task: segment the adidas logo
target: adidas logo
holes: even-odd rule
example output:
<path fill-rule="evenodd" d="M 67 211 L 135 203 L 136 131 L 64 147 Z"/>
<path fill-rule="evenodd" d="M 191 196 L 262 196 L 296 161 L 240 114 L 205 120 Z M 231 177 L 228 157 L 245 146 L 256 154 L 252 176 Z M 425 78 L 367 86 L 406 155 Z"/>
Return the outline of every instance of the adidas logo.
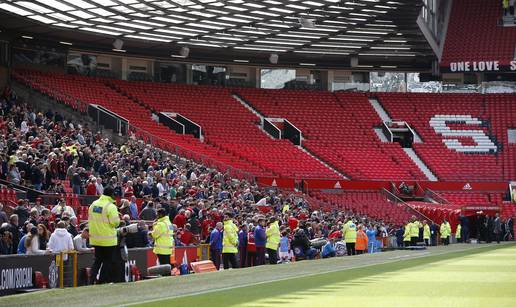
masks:
<path fill-rule="evenodd" d="M 277 183 L 275 179 L 272 181 L 272 182 L 271 186 L 276 187 L 277 187 Z"/>
<path fill-rule="evenodd" d="M 472 188 L 470 184 L 468 183 L 466 183 L 463 187 L 462 189 L 465 190 L 472 190 Z"/>
<path fill-rule="evenodd" d="M 334 186 L 335 189 L 341 189 L 341 186 L 339 181 L 337 181 L 337 182 Z"/>

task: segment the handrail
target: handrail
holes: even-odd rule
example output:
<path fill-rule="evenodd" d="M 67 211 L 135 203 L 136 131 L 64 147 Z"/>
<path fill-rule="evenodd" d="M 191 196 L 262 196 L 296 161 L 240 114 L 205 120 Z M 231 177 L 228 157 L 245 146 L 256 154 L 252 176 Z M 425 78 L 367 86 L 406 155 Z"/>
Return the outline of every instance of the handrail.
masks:
<path fill-rule="evenodd" d="M 424 219 L 428 220 L 430 222 L 434 222 L 433 220 L 424 214 L 417 210 L 413 208 L 407 203 L 392 193 L 385 189 L 382 189 L 382 193 L 384 193 L 390 201 L 392 197 L 392 200 L 396 201 L 396 203 L 400 203 L 403 205 L 415 214 L 418 215 Z"/>
<path fill-rule="evenodd" d="M 117 118 L 124 121 L 129 122 L 129 120 L 122 116 L 101 105 L 97 104 L 88 104 L 91 106 L 98 108 L 102 111 L 113 117 Z"/>
<path fill-rule="evenodd" d="M 428 188 L 427 187 L 425 195 L 427 193 L 429 194 L 431 198 L 435 200 L 441 204 L 449 204 L 450 202 L 445 198 L 440 195 L 432 190 Z"/>
<path fill-rule="evenodd" d="M 128 134 L 128 126 L 130 122 L 129 120 L 121 116 L 107 108 L 97 104 L 89 104 L 87 108 L 89 117 L 96 117 L 93 119 L 97 124 L 97 128 L 100 128 L 101 125 L 107 128 L 112 130 L 117 133 L 121 136 Z M 108 119 L 113 119 L 116 123 L 110 123 Z"/>

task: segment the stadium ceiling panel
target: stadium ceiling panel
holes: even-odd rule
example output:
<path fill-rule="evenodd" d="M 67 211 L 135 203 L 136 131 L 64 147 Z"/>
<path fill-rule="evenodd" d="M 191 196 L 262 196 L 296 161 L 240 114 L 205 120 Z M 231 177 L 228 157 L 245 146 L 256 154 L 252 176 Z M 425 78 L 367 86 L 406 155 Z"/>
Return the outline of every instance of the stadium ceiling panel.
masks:
<path fill-rule="evenodd" d="M 430 58 L 434 55 L 415 23 L 423 2 L 410 0 L 387 1 L 381 0 L 100 0 L 12 0 L 0 2 L 0 12 L 35 22 L 51 29 L 47 34 L 57 36 L 64 31 L 101 36 L 105 38 L 121 39 L 125 42 L 135 41 L 135 46 L 173 50 L 175 46 L 189 46 L 207 51 L 215 47 L 227 55 L 233 54 L 273 52 L 302 58 L 310 55 L 330 58 L 340 56 L 367 56 L 373 58 L 412 58 L 417 57 Z M 15 29 L 22 32 L 24 27 L 18 25 Z M 1 20 L 0 26 L 6 26 Z"/>

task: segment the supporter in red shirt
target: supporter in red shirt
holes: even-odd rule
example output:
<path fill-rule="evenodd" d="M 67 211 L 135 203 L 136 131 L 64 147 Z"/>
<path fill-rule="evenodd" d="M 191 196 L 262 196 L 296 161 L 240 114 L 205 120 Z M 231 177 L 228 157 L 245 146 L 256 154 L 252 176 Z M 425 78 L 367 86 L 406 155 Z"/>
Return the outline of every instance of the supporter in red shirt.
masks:
<path fill-rule="evenodd" d="M 290 227 L 291 231 L 293 231 L 298 227 L 299 221 L 300 220 L 296 219 L 293 215 L 288 218 L 289 229 Z"/>
<path fill-rule="evenodd" d="M 132 183 L 132 181 L 128 181 L 124 190 L 124 198 L 132 198 L 130 197 L 134 196 L 134 189 Z"/>
<path fill-rule="evenodd" d="M 217 209 L 214 208 L 211 213 L 210 212 L 211 217 L 215 223 L 215 224 L 219 222 L 222 222 L 223 220 L 222 215 L 219 214 L 217 210 Z"/>
<path fill-rule="evenodd" d="M 208 216 L 205 220 L 202 221 L 202 238 L 206 238 L 209 237 L 210 233 L 210 229 L 212 229 L 215 227 L 216 223 Z"/>
<path fill-rule="evenodd" d="M 176 215 L 173 221 L 173 225 L 174 223 L 178 228 L 182 228 L 184 227 L 186 223 L 186 219 L 185 212 L 182 208 L 179 212 L 180 213 Z"/>
<path fill-rule="evenodd" d="M 87 183 L 86 194 L 89 195 L 97 195 L 96 190 L 96 181 L 93 177 L 91 180 L 90 178 L 88 185 Z"/>
<path fill-rule="evenodd" d="M 328 239 L 331 239 L 336 238 L 334 239 L 342 238 L 342 234 L 341 231 L 337 230 L 329 234 Z"/>
<path fill-rule="evenodd" d="M 247 265 L 248 267 L 255 266 L 256 254 L 256 248 L 254 234 L 254 227 L 253 227 L 249 229 L 247 236 L 248 245 L 247 243 Z"/>
<path fill-rule="evenodd" d="M 181 242 L 186 246 L 191 245 L 193 242 L 193 234 L 190 230 L 190 224 L 186 224 L 184 229 L 181 234 Z"/>

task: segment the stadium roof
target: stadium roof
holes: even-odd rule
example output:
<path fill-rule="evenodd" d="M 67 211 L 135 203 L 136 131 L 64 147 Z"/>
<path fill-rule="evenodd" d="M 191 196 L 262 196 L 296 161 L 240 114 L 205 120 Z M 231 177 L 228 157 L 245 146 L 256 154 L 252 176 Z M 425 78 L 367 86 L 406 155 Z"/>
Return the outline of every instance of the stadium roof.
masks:
<path fill-rule="evenodd" d="M 30 1 L 13 0 L 0 2 L 0 26 L 23 35 L 68 42 L 78 46 L 92 43 L 109 48 L 115 38 L 122 39 L 128 52 L 141 52 L 145 50 L 154 54 L 177 55 L 180 48 L 187 45 L 191 50 L 191 58 L 218 62 L 238 60 L 254 62 L 266 61 L 271 53 L 277 53 L 282 63 L 310 62 L 323 67 L 336 67 L 349 66 L 351 56 L 358 56 L 361 64 L 381 64 L 411 67 L 428 67 L 435 56 L 415 22 L 422 6 L 422 1 L 406 0 L 389 1 L 381 0 L 154 0 L 40 0 Z"/>

